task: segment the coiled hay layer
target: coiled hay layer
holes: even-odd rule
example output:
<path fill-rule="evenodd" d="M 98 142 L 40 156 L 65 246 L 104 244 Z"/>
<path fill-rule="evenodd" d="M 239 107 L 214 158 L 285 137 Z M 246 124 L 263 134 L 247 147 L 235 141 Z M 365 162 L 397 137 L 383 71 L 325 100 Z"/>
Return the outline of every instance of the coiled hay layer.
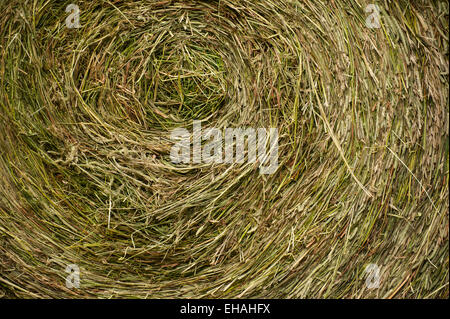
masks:
<path fill-rule="evenodd" d="M 223 0 L 219 1 L 78 1 L 81 28 L 68 28 L 66 8 L 72 1 L 2 0 L 0 10 L 0 297 L 216 298 L 436 298 L 449 296 L 448 209 L 449 146 L 448 103 L 448 4 L 440 1 L 379 1 L 381 28 L 368 28 L 366 8 L 370 1 Z M 279 165 L 275 174 L 261 175 L 257 163 L 205 163 L 175 164 L 170 160 L 171 130 L 181 127 L 192 131 L 193 120 L 201 120 L 203 129 L 232 127 L 277 128 L 279 133 Z M 80 267 L 80 288 L 66 288 L 66 265 L 75 264 Z M 366 267 L 374 263 L 379 270 L 379 288 L 366 286 Z"/>

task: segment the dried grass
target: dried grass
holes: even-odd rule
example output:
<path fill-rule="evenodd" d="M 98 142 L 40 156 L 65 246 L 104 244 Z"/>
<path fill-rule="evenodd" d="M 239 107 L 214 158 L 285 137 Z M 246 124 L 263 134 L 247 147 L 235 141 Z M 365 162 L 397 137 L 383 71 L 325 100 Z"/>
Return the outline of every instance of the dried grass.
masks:
<path fill-rule="evenodd" d="M 0 279 L 0 296 L 28 298 L 94 297 L 109 298 L 440 298 L 449 296 L 449 240 L 448 3 L 436 1 L 380 1 L 382 29 L 365 27 L 367 1 L 287 1 L 283 0 L 159 1 L 77 1 L 81 11 L 81 29 L 67 29 L 65 8 L 72 1 L 4 0 L 0 1 Z M 170 162 L 170 130 L 176 127 L 190 127 L 199 118 L 205 127 L 278 127 L 280 168 L 274 175 L 262 176 L 255 164 L 206 164 L 176 165 Z M 381 267 L 381 286 L 377 289 L 366 289 L 364 267 L 372 263 Z M 65 287 L 66 264 L 78 264 L 81 268 L 81 288 L 72 290 Z"/>

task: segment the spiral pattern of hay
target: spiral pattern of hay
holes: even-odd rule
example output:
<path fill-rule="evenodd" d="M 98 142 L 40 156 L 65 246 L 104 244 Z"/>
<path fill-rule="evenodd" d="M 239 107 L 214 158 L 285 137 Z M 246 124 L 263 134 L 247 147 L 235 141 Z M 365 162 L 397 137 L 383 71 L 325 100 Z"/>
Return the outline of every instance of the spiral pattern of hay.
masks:
<path fill-rule="evenodd" d="M 381 28 L 367 28 L 365 8 L 369 1 L 232 0 L 210 1 L 78 1 L 81 29 L 66 27 L 66 8 L 72 1 L 4 0 L 0 5 L 0 296 L 23 297 L 256 298 L 432 298 L 449 296 L 448 209 L 449 146 L 448 111 L 448 3 L 399 0 L 381 7 Z M 203 127 L 276 127 L 279 132 L 279 167 L 274 175 L 260 175 L 257 164 L 175 164 L 170 161 L 171 131 L 176 127 L 191 128 L 193 120 L 202 120 Z M 66 288 L 66 265 L 75 264 L 81 268 L 80 288 Z M 379 266 L 380 288 L 368 289 L 365 283 L 369 263 Z"/>

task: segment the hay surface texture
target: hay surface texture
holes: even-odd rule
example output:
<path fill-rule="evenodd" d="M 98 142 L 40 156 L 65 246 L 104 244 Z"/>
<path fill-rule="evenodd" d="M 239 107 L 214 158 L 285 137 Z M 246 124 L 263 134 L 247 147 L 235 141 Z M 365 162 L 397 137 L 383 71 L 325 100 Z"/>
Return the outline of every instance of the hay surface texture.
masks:
<path fill-rule="evenodd" d="M 438 298 L 449 296 L 448 205 L 449 156 L 448 3 L 441 1 L 379 1 L 381 29 L 366 27 L 368 1 L 286 1 L 282 0 L 240 1 L 78 1 L 81 29 L 66 27 L 66 8 L 72 1 L 1 0 L 0 14 L 0 297 L 41 298 L 192 298 Z M 181 127 L 192 131 L 193 120 L 201 120 L 203 128 L 247 127 L 279 129 L 279 168 L 273 175 L 260 175 L 258 163 L 211 164 L 173 164 L 170 158 L 171 130 Z M 80 266 L 80 288 L 66 288 L 66 265 Z M 368 264 L 379 266 L 379 288 L 369 289 L 366 285 Z"/>

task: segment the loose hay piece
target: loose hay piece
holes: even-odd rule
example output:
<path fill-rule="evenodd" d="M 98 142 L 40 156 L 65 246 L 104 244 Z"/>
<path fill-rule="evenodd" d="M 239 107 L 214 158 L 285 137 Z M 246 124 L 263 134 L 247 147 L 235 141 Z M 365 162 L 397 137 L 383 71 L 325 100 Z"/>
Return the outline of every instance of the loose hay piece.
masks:
<path fill-rule="evenodd" d="M 398 1 L 378 3 L 381 10 L 381 29 L 367 28 L 365 8 L 371 1 L 236 1 L 79 1 L 81 29 L 67 29 L 65 9 L 72 1 L 0 1 L 0 296 L 14 297 L 213 298 L 449 298 L 448 208 L 449 148 L 448 102 L 448 3 L 436 1 Z M 174 164 L 170 161 L 171 129 L 190 126 L 200 118 L 204 127 L 277 127 L 279 131 L 279 168 L 275 174 L 263 176 L 254 164 Z M 66 288 L 67 264 L 78 264 L 82 272 L 80 289 Z M 372 263 L 380 268 L 380 287 L 367 289 L 365 268 Z"/>

